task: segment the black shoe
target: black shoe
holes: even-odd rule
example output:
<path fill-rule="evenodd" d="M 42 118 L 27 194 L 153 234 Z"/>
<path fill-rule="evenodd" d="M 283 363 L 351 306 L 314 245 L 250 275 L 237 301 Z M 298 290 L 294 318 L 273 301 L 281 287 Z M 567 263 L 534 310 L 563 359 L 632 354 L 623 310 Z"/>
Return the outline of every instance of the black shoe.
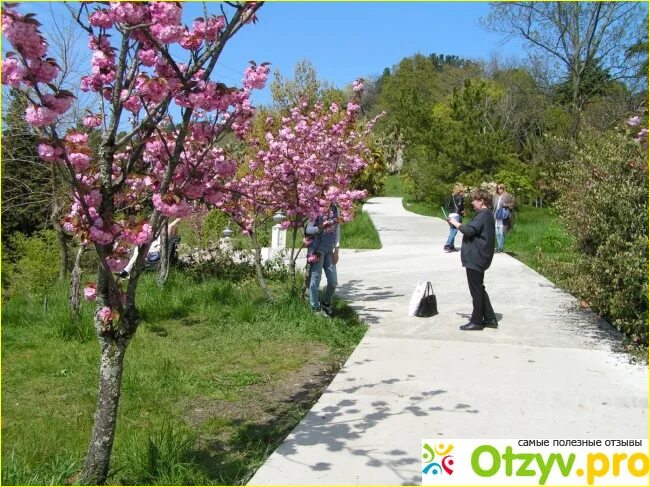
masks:
<path fill-rule="evenodd" d="M 321 310 L 329 317 L 332 317 L 333 315 L 333 310 L 331 306 L 332 305 L 327 305 L 323 303 L 320 303 Z"/>
<path fill-rule="evenodd" d="M 466 331 L 476 331 L 483 330 L 484 326 L 482 325 L 475 324 L 470 322 L 464 325 L 460 326 L 460 329 Z"/>
<path fill-rule="evenodd" d="M 503 249 L 497 249 L 496 248 L 495 253 L 502 253 L 503 251 Z"/>
<path fill-rule="evenodd" d="M 453 247 L 446 245 L 445 245 L 443 250 L 444 250 L 445 253 L 449 253 L 454 251 Z"/>
<path fill-rule="evenodd" d="M 452 252 L 457 252 L 460 250 L 454 247 L 455 246 L 450 246 L 450 249 L 448 249 Z"/>
<path fill-rule="evenodd" d="M 487 320 L 482 322 L 482 326 L 484 327 L 491 328 L 498 328 L 498 323 L 496 319 L 494 320 Z"/>

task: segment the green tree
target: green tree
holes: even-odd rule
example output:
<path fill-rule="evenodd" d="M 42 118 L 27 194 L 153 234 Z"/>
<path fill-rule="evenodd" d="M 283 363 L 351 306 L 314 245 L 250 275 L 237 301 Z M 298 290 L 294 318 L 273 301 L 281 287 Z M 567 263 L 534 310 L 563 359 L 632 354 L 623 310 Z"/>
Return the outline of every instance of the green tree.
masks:
<path fill-rule="evenodd" d="M 36 151 L 37 137 L 24 120 L 24 112 L 28 105 L 27 100 L 13 89 L 10 94 L 9 108 L 4 119 L 2 138 L 2 235 L 3 246 L 7 244 L 10 237 L 16 231 L 29 235 L 46 227 L 48 222 L 51 192 L 50 182 L 51 176 L 51 165 L 42 163 Z"/>
<path fill-rule="evenodd" d="M 631 63 L 625 47 L 632 45 L 642 18 L 642 6 L 636 2 L 559 2 L 509 2 L 492 4 L 492 12 L 483 22 L 486 27 L 510 37 L 521 38 L 534 62 L 540 66 L 552 85 L 567 81 L 568 95 L 568 108 L 572 121 L 571 134 L 576 138 L 580 132 L 582 111 L 592 97 L 598 93 L 601 85 L 616 79 L 625 79 L 636 74 L 642 65 Z M 601 73 L 608 73 L 608 77 L 601 76 Z"/>
<path fill-rule="evenodd" d="M 506 129 L 508 119 L 498 109 L 506 93 L 504 89 L 495 82 L 485 79 L 466 79 L 462 88 L 454 89 L 451 96 L 435 104 L 429 116 L 430 131 L 426 134 L 427 142 L 416 149 L 411 147 L 407 154 L 407 172 L 412 180 L 418 198 L 422 198 L 433 203 L 440 203 L 447 195 L 447 186 L 456 181 L 461 181 L 467 184 L 476 185 L 487 179 L 491 179 L 499 169 L 515 166 L 519 167 L 518 158 L 510 135 Z"/>
<path fill-rule="evenodd" d="M 329 83 L 318 79 L 317 73 L 310 61 L 305 59 L 298 62 L 295 67 L 293 79 L 283 77 L 279 71 L 274 71 L 274 79 L 270 86 L 275 109 L 282 111 L 286 111 L 297 105 L 302 99 L 306 99 L 310 106 L 321 100 L 326 103 L 336 102 L 343 103 L 344 99 L 342 92 Z"/>
<path fill-rule="evenodd" d="M 386 120 L 381 122 L 381 126 L 386 125 L 390 128 L 399 127 L 406 140 L 413 144 L 422 143 L 424 135 L 430 127 L 430 112 L 436 100 L 440 98 L 440 88 L 436 82 L 436 72 L 432 63 L 424 55 L 418 54 L 409 58 L 403 59 L 393 71 L 391 75 L 384 80 L 379 104 L 388 114 Z"/>

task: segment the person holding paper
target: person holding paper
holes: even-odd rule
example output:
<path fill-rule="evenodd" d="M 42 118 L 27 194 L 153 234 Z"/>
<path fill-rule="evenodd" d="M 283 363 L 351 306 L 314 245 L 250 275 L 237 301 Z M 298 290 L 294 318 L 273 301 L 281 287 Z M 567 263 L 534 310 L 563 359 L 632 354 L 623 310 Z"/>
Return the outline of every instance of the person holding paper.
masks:
<path fill-rule="evenodd" d="M 463 234 L 463 239 L 461 251 L 461 261 L 466 270 L 468 285 L 473 304 L 473 311 L 469 323 L 459 326 L 461 330 L 471 331 L 482 330 L 486 327 L 497 328 L 498 323 L 489 298 L 484 285 L 484 273 L 490 267 L 495 251 L 495 221 L 494 216 L 490 208 L 492 199 L 489 193 L 485 190 L 480 189 L 472 192 L 472 205 L 476 212 L 474 218 L 467 224 L 461 224 L 456 218 L 448 218 L 449 223 Z"/>

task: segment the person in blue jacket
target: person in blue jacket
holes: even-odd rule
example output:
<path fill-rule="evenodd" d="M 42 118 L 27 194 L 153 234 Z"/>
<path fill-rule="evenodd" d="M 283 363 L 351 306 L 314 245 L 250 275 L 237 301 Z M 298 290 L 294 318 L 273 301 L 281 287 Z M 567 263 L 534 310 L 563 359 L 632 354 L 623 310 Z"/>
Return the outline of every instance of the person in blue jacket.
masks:
<path fill-rule="evenodd" d="M 340 233 L 338 208 L 333 203 L 327 212 L 316 219 L 308 221 L 305 233 L 312 238 L 308 248 L 307 259 L 310 264 L 309 273 L 309 288 L 310 306 L 314 312 L 323 312 L 330 318 L 333 314 L 332 301 L 337 284 L 337 275 L 336 266 L 339 256 Z M 319 288 L 323 270 L 325 270 L 327 285 L 321 301 L 319 297 Z"/>

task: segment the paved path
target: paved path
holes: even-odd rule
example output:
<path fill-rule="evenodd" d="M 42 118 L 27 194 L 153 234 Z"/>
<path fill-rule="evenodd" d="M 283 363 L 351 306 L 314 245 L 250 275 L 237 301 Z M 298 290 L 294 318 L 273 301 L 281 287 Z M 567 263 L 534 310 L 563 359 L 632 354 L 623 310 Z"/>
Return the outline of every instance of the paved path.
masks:
<path fill-rule="evenodd" d="M 443 220 L 415 215 L 402 209 L 401 198 L 374 198 L 365 205 L 381 236 L 382 250 L 343 254 L 339 266 L 340 292 L 370 326 L 364 338 L 311 411 L 251 479 L 250 485 L 291 484 L 318 485 L 395 485 L 420 483 L 421 439 L 440 436 L 450 438 L 647 438 L 648 368 L 629 364 L 625 355 L 612 352 L 612 329 L 590 313 L 577 309 L 575 299 L 526 266 L 506 254 L 497 254 L 486 276 L 486 287 L 500 322 L 498 330 L 488 329 L 478 332 L 462 332 L 458 327 L 468 321 L 472 306 L 459 253 L 446 254 L 441 251 L 449 228 Z M 426 319 L 407 317 L 407 306 L 416 283 L 421 280 L 432 281 L 438 300 L 439 315 Z"/>

